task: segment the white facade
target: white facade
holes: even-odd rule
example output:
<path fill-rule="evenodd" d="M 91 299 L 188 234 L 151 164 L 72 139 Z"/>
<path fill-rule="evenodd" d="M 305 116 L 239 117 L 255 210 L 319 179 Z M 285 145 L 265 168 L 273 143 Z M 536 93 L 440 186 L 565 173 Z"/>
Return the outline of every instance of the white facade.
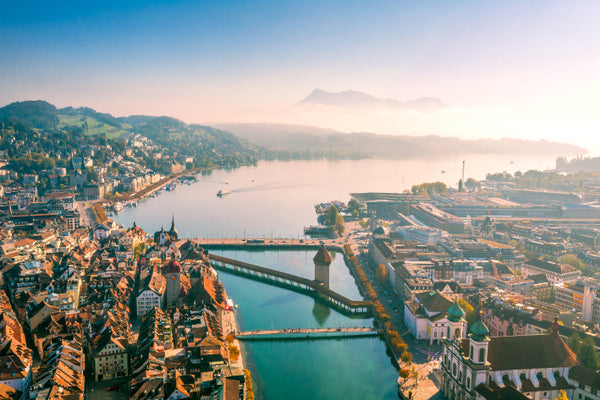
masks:
<path fill-rule="evenodd" d="M 149 289 L 143 291 L 136 297 L 137 317 L 145 316 L 148 312 L 156 307 L 161 308 L 162 302 L 162 296 Z"/>

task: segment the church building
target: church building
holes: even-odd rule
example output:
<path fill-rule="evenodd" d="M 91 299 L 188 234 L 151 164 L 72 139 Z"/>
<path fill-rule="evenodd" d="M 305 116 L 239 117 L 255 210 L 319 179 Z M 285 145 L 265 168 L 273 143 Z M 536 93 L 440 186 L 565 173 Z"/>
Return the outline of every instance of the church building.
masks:
<path fill-rule="evenodd" d="M 471 327 L 469 337 L 465 339 L 446 339 L 443 343 L 443 356 L 441 364 L 441 389 L 446 399 L 459 400 L 509 398 L 543 400 L 554 400 L 564 390 L 571 395 L 573 386 L 569 378 L 569 370 L 577 364 L 576 356 L 558 335 L 558 322 L 555 318 L 551 334 L 543 335 L 489 337 L 489 331 L 486 325 L 480 320 Z"/>

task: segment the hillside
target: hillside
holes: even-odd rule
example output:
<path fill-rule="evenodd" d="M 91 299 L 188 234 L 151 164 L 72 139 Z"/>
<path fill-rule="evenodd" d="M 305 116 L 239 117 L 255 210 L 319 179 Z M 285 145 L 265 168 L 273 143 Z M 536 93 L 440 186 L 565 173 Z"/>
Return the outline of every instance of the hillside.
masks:
<path fill-rule="evenodd" d="M 0 150 L 6 151 L 8 161 L 20 172 L 31 170 L 38 171 L 51 168 L 58 164 L 65 165 L 63 156 L 79 151 L 84 144 L 99 146 L 105 146 L 109 140 L 113 148 L 121 149 L 135 142 L 139 142 L 139 137 L 146 137 L 152 141 L 146 150 L 135 150 L 136 158 L 144 161 L 145 166 L 156 171 L 165 167 L 167 160 L 193 166 L 228 165 L 255 163 L 258 159 L 266 157 L 264 150 L 227 132 L 207 126 L 190 125 L 170 117 L 135 116 L 120 118 L 85 107 L 76 108 L 70 107 L 58 109 L 53 105 L 44 101 L 27 101 L 10 104 L 0 109 Z"/>
<path fill-rule="evenodd" d="M 524 154 L 531 153 L 534 148 L 536 154 L 555 155 L 568 154 L 572 155 L 588 153 L 586 149 L 565 143 L 551 142 L 543 140 L 536 141 L 506 138 L 500 139 L 488 139 L 466 140 L 453 137 L 427 136 L 402 136 L 381 135 L 369 133 L 354 133 L 348 134 L 314 127 L 297 125 L 267 124 L 223 124 L 218 126 L 228 130 L 238 136 L 272 150 L 304 152 L 316 149 L 322 152 L 330 152 L 342 155 L 359 154 L 363 157 L 371 157 L 395 159 L 412 158 L 424 156 L 434 156 L 450 154 Z"/>

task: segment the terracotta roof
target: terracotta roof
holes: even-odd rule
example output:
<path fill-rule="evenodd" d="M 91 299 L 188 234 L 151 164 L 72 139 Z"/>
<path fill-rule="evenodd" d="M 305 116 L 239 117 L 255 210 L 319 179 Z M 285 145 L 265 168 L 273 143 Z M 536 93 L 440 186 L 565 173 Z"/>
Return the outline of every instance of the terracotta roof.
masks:
<path fill-rule="evenodd" d="M 588 368 L 581 366 L 573 366 L 569 371 L 569 379 L 577 381 L 578 383 L 582 383 L 589 386 L 593 389 L 600 389 L 600 373 Z"/>
<path fill-rule="evenodd" d="M 447 297 L 438 291 L 431 291 L 429 292 L 419 293 L 415 295 L 419 302 L 430 312 L 446 312 L 453 302 Z"/>
<path fill-rule="evenodd" d="M 317 253 L 313 259 L 314 263 L 325 264 L 329 264 L 332 262 L 332 258 L 330 254 L 324 245 L 323 246 L 322 244 Z"/>
<path fill-rule="evenodd" d="M 555 368 L 558 367 L 574 367 L 577 363 L 577 359 L 575 355 L 558 335 L 551 334 L 547 335 L 534 335 L 512 336 L 492 337 L 488 346 L 488 361 L 490 362 L 492 371 L 503 370 Z M 462 346 L 464 355 L 468 356 L 469 346 L 469 339 L 463 339 Z"/>
<path fill-rule="evenodd" d="M 485 399 L 488 400 L 529 400 L 530 398 L 517 390 L 514 386 L 506 386 L 499 388 L 493 388 L 482 383 L 475 387 L 475 391 Z"/>

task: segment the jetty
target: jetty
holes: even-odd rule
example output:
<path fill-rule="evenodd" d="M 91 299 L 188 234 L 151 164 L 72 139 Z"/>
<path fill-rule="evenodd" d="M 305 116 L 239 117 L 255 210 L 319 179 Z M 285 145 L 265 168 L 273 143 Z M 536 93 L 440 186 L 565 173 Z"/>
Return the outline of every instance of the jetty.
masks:
<path fill-rule="evenodd" d="M 256 330 L 250 331 L 243 331 L 236 333 L 236 339 L 241 340 L 308 340 L 327 339 L 354 338 L 374 336 L 379 336 L 379 331 L 372 327 L 331 327 L 327 328 L 307 328 L 285 329 Z"/>

